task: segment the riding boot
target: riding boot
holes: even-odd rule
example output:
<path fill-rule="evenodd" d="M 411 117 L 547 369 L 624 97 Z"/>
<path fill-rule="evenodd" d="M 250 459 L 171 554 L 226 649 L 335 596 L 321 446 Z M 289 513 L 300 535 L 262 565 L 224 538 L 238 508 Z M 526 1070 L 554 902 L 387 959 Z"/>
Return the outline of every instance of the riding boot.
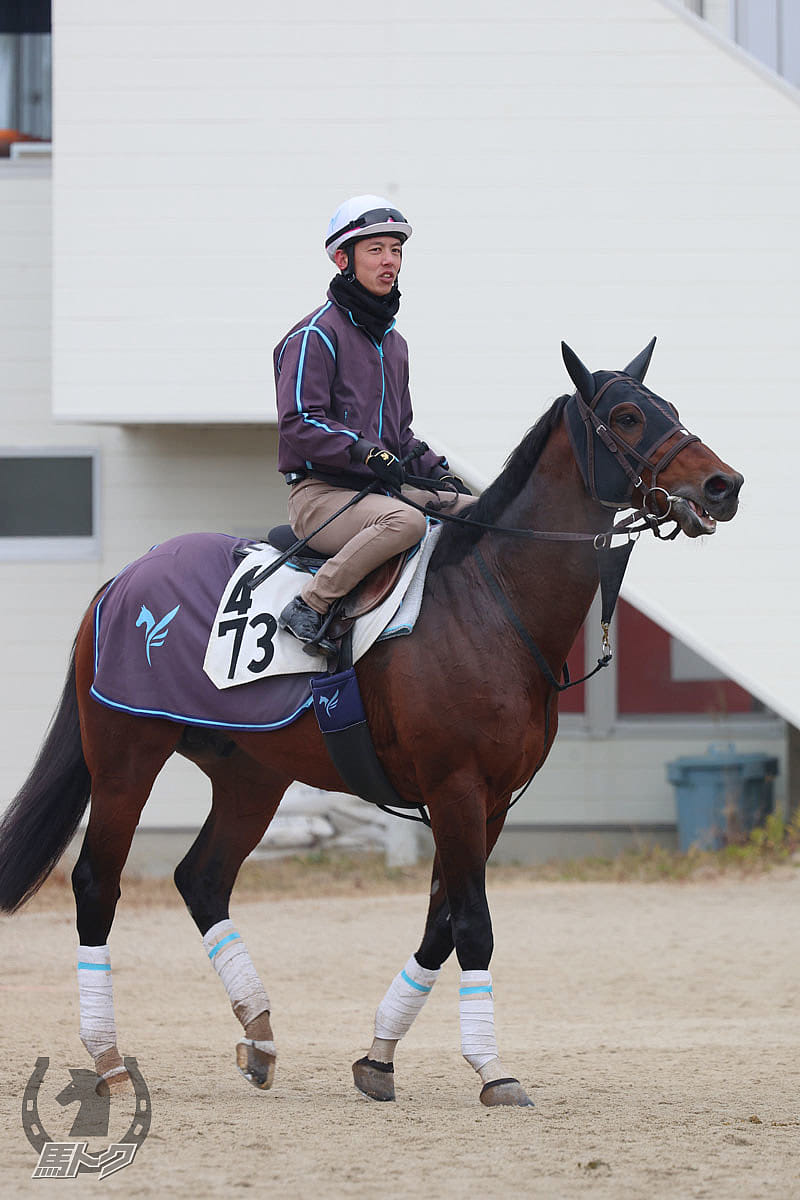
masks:
<path fill-rule="evenodd" d="M 295 596 L 283 610 L 278 619 L 278 625 L 303 643 L 307 653 L 312 654 L 319 653 L 329 659 L 338 655 L 338 647 L 332 640 L 324 635 L 328 620 L 327 616 L 317 612 L 304 602 L 300 596 Z"/>

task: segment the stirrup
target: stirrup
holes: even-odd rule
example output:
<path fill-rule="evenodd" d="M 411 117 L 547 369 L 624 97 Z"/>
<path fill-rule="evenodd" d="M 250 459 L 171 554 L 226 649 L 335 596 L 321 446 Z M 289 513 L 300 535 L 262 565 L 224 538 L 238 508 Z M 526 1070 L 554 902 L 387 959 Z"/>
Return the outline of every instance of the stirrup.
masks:
<path fill-rule="evenodd" d="M 339 603 L 338 601 L 331 605 L 319 629 L 313 638 L 303 643 L 303 650 L 310 655 L 316 655 L 321 654 L 327 658 L 333 658 L 339 654 L 339 646 L 333 639 L 326 636 L 335 618 Z"/>

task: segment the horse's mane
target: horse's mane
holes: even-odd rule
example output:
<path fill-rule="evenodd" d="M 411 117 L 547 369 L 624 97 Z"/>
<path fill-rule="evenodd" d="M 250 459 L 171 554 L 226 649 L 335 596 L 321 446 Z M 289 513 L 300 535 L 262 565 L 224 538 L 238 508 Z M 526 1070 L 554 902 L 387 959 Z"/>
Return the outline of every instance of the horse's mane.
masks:
<path fill-rule="evenodd" d="M 527 433 L 509 456 L 501 472 L 464 516 L 467 522 L 498 524 L 504 511 L 520 492 L 530 477 L 553 430 L 559 421 L 569 396 L 561 395 Z M 468 524 L 461 525 L 445 522 L 431 562 L 432 569 L 461 561 L 485 531 L 479 528 L 470 528 Z"/>

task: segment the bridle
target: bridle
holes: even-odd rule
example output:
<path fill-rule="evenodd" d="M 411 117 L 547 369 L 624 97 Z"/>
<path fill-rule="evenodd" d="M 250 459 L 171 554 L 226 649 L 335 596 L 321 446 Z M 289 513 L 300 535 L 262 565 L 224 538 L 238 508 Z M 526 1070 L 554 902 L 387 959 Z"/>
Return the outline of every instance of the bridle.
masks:
<path fill-rule="evenodd" d="M 633 493 L 638 490 L 642 498 L 642 506 L 634 518 L 644 520 L 644 526 L 660 538 L 659 526 L 671 517 L 672 505 L 677 498 L 658 485 L 658 476 L 688 445 L 701 439 L 685 429 L 674 406 L 646 389 L 634 378 L 615 371 L 603 382 L 588 404 L 578 390 L 566 402 L 564 418 L 575 458 L 590 496 L 602 506 L 617 511 L 632 507 Z M 614 409 L 609 391 L 619 382 L 625 382 L 626 390 L 640 394 L 646 403 L 646 412 L 640 411 L 645 420 L 646 444 L 632 446 L 613 430 L 610 419 Z M 678 438 L 653 465 L 651 459 L 661 448 L 678 434 Z M 607 453 L 598 466 L 595 453 L 599 442 Z M 656 498 L 660 495 L 667 508 L 659 514 Z M 650 472 L 650 484 L 646 485 L 643 480 L 644 470 Z M 677 536 L 677 525 L 670 538 Z"/>

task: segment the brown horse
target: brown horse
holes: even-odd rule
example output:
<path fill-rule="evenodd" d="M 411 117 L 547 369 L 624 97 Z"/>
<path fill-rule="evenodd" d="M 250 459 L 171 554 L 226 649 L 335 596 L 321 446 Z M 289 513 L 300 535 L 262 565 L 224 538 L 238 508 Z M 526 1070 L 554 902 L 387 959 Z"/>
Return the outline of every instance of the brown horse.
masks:
<path fill-rule="evenodd" d="M 355 1084 L 374 1099 L 393 1099 L 393 1053 L 433 986 L 440 968 L 454 947 L 462 970 L 460 997 L 462 1052 L 481 1078 L 483 1104 L 529 1105 L 525 1090 L 498 1061 L 489 968 L 494 940 L 485 891 L 485 867 L 513 795 L 544 761 L 557 731 L 557 680 L 598 587 L 598 549 L 609 526 L 608 510 L 638 508 L 655 532 L 667 518 L 689 538 L 708 533 L 735 515 L 742 478 L 681 426 L 676 411 L 642 384 L 653 342 L 622 372 L 590 372 L 567 347 L 563 355 L 577 392 L 558 399 L 521 442 L 463 524 L 445 526 L 430 566 L 422 609 L 413 636 L 376 645 L 357 666 L 372 738 L 386 772 L 402 800 L 427 806 L 436 848 L 427 920 L 421 944 L 391 984 L 376 1014 L 375 1035 L 369 1054 L 354 1065 Z M 174 877 L 245 1031 L 237 1047 L 237 1064 L 249 1082 L 264 1089 L 273 1083 L 275 1053 L 268 996 L 229 917 L 229 899 L 240 865 L 262 838 L 288 785 L 297 778 L 320 789 L 347 790 L 327 754 L 317 723 L 308 712 L 284 729 L 266 732 L 205 730 L 107 708 L 90 696 L 94 666 L 94 598 L 79 630 L 62 701 L 36 764 L 0 827 L 0 906 L 11 912 L 36 890 L 62 854 L 92 794 L 88 828 L 73 875 L 80 943 L 81 1035 L 100 1075 L 122 1083 L 127 1075 L 117 1050 L 107 941 L 120 891 L 120 878 L 142 808 L 165 761 L 176 752 L 193 760 L 213 783 L 212 809 L 195 842 Z"/>

